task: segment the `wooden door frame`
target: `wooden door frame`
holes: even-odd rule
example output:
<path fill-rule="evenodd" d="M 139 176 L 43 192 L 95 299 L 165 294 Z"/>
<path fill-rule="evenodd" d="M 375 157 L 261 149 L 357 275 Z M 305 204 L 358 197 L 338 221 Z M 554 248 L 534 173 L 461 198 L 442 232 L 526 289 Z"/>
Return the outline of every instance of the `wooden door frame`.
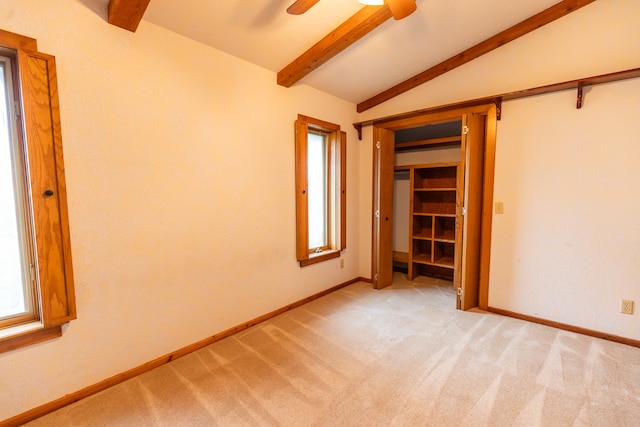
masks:
<path fill-rule="evenodd" d="M 378 180 L 386 177 L 379 176 L 376 167 L 376 145 L 375 136 L 377 132 L 375 128 L 382 128 L 394 131 L 420 126 L 458 120 L 465 114 L 483 114 L 487 116 L 485 130 L 483 179 L 482 188 L 483 194 L 481 218 L 481 230 L 480 267 L 478 288 L 478 307 L 484 310 L 488 309 L 489 283 L 493 205 L 493 195 L 495 171 L 495 159 L 497 124 L 497 110 L 494 103 L 464 108 L 457 108 L 453 107 L 444 111 L 428 112 L 417 116 L 386 121 L 381 123 L 374 123 L 373 142 L 374 157 L 372 166 L 373 170 L 372 182 L 373 194 L 373 207 L 372 211 L 373 225 L 375 221 L 375 211 L 378 204 L 377 193 Z M 375 225 L 372 231 L 372 249 L 371 258 L 372 278 L 377 274 L 376 269 L 377 244 L 378 238 Z M 385 179 L 394 179 L 392 175 Z"/>

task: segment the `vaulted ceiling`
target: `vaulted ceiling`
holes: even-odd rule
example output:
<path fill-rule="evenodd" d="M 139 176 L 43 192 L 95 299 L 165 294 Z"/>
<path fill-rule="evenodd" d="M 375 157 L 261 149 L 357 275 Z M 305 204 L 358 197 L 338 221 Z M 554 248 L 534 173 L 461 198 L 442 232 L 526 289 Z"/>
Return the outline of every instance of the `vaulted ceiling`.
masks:
<path fill-rule="evenodd" d="M 278 73 L 278 83 L 285 86 L 305 84 L 358 104 L 358 110 L 363 111 L 469 61 L 594 1 L 590 0 L 529 0 L 515 3 L 511 0 L 493 0 L 489 2 L 474 0 L 417 0 L 417 12 L 399 21 L 392 19 L 387 7 L 364 7 L 355 0 L 321 0 L 303 15 L 288 15 L 285 10 L 294 0 L 183 0 L 90 0 L 109 6 L 109 22 L 134 31 L 141 19 Z"/>

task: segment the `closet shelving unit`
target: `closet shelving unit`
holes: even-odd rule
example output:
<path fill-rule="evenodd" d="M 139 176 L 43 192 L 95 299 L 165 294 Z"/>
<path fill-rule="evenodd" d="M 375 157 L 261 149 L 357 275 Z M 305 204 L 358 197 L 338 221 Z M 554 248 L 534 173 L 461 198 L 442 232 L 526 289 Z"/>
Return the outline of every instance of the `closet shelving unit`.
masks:
<path fill-rule="evenodd" d="M 457 233 L 456 228 L 459 201 L 458 182 L 458 163 L 442 163 L 438 164 L 415 165 L 410 166 L 410 205 L 408 271 L 409 280 L 413 280 L 416 276 L 421 275 L 441 276 L 447 278 L 452 278 L 454 271 Z"/>

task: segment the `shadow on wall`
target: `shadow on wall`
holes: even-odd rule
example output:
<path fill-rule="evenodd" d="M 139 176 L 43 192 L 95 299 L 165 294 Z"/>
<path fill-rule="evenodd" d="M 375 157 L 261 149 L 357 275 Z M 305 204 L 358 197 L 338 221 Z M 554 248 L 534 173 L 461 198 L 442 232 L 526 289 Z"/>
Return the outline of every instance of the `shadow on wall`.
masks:
<path fill-rule="evenodd" d="M 107 19 L 107 12 L 108 8 L 109 0 L 77 0 L 82 4 L 97 15 L 106 21 Z"/>

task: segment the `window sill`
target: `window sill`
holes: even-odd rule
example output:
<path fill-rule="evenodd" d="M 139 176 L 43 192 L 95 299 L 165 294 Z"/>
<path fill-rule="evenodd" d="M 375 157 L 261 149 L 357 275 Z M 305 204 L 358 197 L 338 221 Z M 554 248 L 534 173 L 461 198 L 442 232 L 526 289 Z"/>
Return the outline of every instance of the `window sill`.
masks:
<path fill-rule="evenodd" d="M 5 329 L 0 331 L 0 353 L 12 351 L 27 346 L 57 338 L 62 335 L 62 329 L 60 325 L 48 328 L 44 328 L 40 322 L 34 322 L 17 326 Z"/>
<path fill-rule="evenodd" d="M 324 251 L 320 253 L 310 255 L 308 259 L 303 260 L 299 260 L 300 267 L 303 267 L 321 262 L 331 259 L 340 257 L 340 250 L 330 250 L 328 251 Z"/>

